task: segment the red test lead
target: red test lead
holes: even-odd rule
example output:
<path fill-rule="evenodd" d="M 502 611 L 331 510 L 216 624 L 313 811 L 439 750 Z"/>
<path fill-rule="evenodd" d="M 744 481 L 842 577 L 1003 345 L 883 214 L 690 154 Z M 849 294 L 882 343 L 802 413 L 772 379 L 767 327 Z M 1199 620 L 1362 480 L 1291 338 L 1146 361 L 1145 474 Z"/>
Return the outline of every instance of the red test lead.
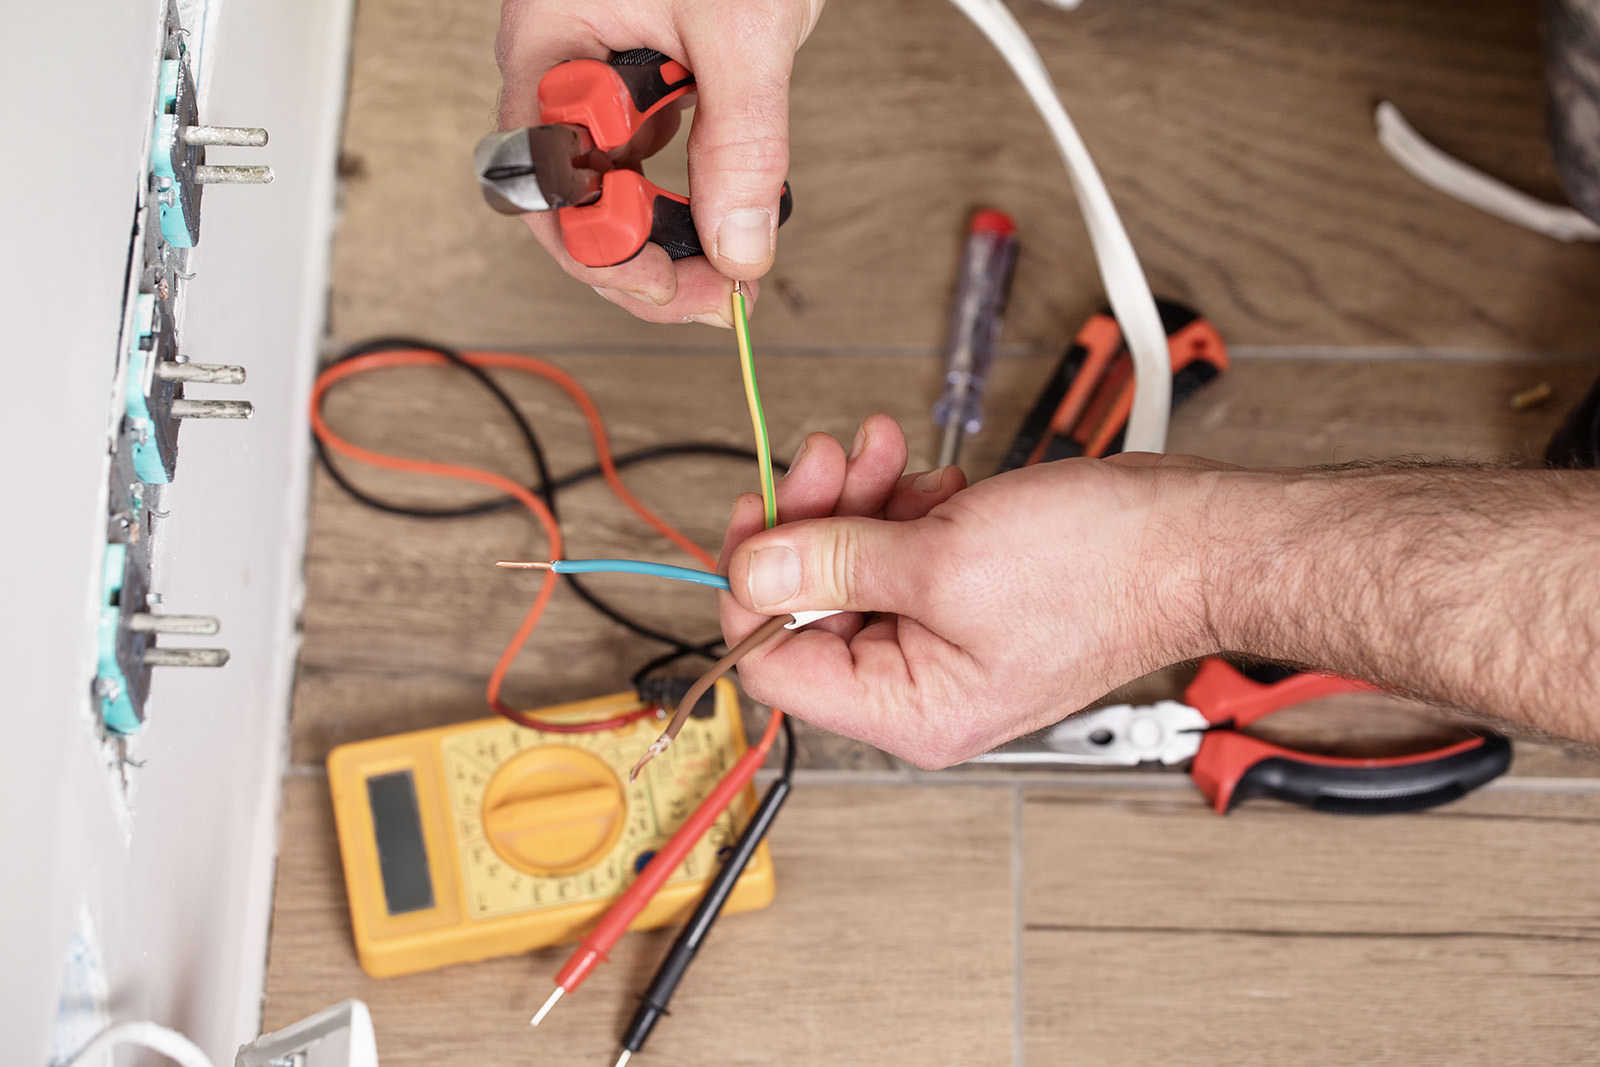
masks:
<path fill-rule="evenodd" d="M 760 743 L 746 751 L 703 800 L 633 882 L 601 918 L 591 933 L 581 939 L 578 946 L 555 977 L 556 988 L 528 1024 L 536 1028 L 565 993 L 574 991 L 603 959 L 698 841 L 751 780 L 774 743 L 784 714 L 774 708 Z"/>

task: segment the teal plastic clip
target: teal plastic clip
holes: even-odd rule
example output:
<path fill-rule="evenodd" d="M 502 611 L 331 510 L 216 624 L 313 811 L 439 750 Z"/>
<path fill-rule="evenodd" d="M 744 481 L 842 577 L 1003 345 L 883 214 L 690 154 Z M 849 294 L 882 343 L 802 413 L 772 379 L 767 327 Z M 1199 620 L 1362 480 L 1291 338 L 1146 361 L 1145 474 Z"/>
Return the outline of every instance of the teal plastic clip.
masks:
<path fill-rule="evenodd" d="M 126 735 L 138 731 L 141 725 L 130 696 L 130 688 L 116 654 L 121 612 L 118 601 L 122 590 L 127 562 L 127 545 L 111 542 L 106 547 L 102 572 L 102 587 L 99 611 L 97 650 L 98 659 L 95 692 L 99 699 L 102 720 L 108 730 Z"/>

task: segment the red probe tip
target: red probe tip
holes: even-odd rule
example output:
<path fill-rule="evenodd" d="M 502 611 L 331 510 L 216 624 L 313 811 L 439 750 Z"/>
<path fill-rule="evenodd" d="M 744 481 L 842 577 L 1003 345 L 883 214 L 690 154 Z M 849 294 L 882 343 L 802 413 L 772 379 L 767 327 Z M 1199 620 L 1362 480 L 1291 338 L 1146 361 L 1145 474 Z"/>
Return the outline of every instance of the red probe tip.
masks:
<path fill-rule="evenodd" d="M 976 234 L 981 233 L 1008 236 L 1015 232 L 1016 226 L 1010 216 L 998 210 L 992 209 L 981 209 L 974 214 L 969 228 L 970 232 Z"/>

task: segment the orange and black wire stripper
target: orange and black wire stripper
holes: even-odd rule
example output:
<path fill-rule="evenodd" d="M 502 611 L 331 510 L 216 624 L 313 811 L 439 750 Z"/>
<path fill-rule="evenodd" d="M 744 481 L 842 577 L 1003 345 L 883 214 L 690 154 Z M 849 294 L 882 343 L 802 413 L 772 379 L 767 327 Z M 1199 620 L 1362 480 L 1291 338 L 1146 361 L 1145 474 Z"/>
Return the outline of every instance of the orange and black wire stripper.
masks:
<path fill-rule="evenodd" d="M 1094 314 L 1081 328 L 1021 426 L 1000 467 L 1001 472 L 1041 462 L 1080 456 L 1097 458 L 1120 451 L 1132 403 L 1134 385 L 1132 361 L 1120 325 L 1108 309 Z M 1196 311 L 1174 301 L 1157 300 L 1157 308 L 1167 336 L 1173 374 L 1172 403 L 1176 405 L 1228 368 L 1228 353 L 1216 328 Z"/>
<path fill-rule="evenodd" d="M 695 77 L 684 65 L 650 48 L 613 54 L 608 60 L 578 59 L 558 64 L 539 81 L 538 96 L 542 125 L 490 134 L 475 149 L 475 164 L 484 198 L 498 211 L 509 214 L 556 210 L 566 249 L 580 264 L 592 267 L 616 266 L 636 256 L 649 241 L 661 245 L 673 260 L 704 255 L 687 198 L 658 187 L 637 170 L 614 166 L 609 153 L 627 146 L 656 113 L 695 90 Z M 789 216 L 793 201 L 785 182 L 779 208 L 780 226 Z"/>

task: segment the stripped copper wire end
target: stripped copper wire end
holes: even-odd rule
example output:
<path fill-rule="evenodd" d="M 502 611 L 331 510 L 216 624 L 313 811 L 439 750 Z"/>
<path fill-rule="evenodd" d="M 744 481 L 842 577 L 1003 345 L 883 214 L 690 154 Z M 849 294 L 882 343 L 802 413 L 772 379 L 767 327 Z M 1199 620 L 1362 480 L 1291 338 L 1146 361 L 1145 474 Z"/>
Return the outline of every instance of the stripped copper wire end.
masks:
<path fill-rule="evenodd" d="M 741 661 L 750 651 L 785 632 L 786 625 L 795 621 L 795 616 L 790 613 L 769 618 L 737 644 L 694 682 L 678 704 L 662 733 L 651 745 L 630 772 L 629 781 L 633 783 L 648 762 L 665 750 L 673 742 L 699 700 L 717 680 Z"/>
<path fill-rule="evenodd" d="M 498 560 L 495 565 L 500 568 L 530 570 L 551 570 L 554 566 L 553 561 L 522 561 Z"/>
<path fill-rule="evenodd" d="M 673 736 L 664 733 L 654 741 L 629 772 L 629 783 L 636 781 L 641 772 L 648 763 L 667 749 L 673 741 Z"/>

